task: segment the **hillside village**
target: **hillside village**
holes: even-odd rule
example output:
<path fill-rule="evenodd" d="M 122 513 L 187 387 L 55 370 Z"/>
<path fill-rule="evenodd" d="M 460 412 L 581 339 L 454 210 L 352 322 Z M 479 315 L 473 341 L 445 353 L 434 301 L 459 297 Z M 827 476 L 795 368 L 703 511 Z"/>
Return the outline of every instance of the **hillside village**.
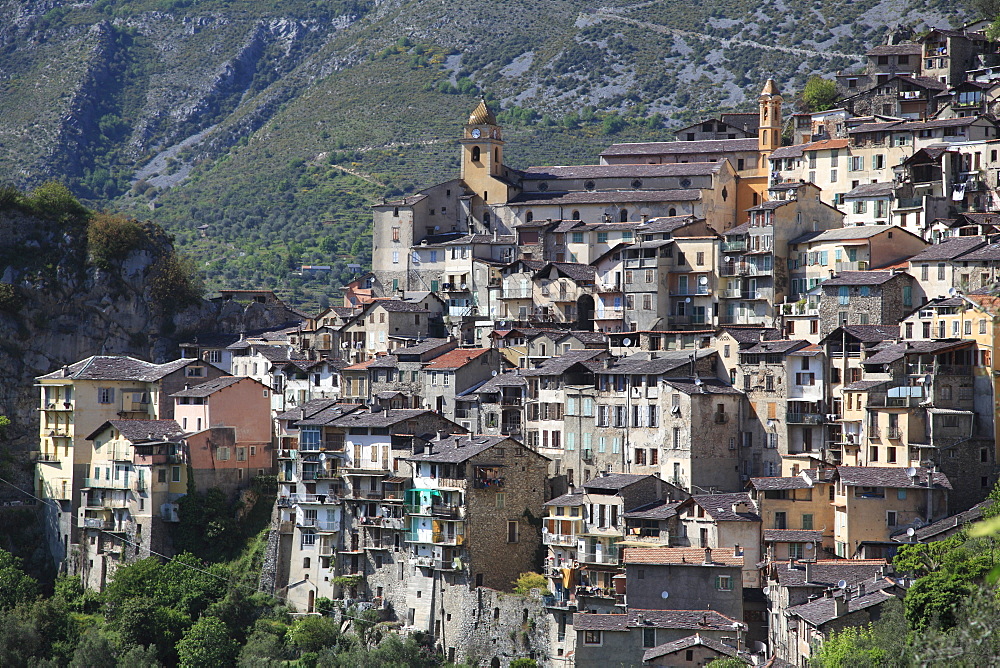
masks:
<path fill-rule="evenodd" d="M 260 477 L 278 480 L 263 588 L 301 614 L 317 614 L 323 599 L 377 611 L 405 632 L 425 632 L 449 662 L 475 655 L 492 667 L 526 656 L 545 666 L 692 666 L 727 657 L 752 665 L 805 666 L 830 631 L 865 624 L 913 583 L 891 565 L 901 545 L 940 540 L 982 516 L 997 480 L 1000 318 L 1000 123 L 1000 48 L 978 24 L 916 36 L 897 31 L 870 52 L 861 72 L 837 74 L 840 104 L 823 112 L 790 114 L 774 80 L 762 84 L 758 114 L 724 114 L 676 131 L 676 141 L 610 145 L 591 165 L 508 168 L 502 126 L 485 100 L 473 109 L 458 138 L 462 170 L 451 180 L 373 207 L 373 267 L 344 288 L 344 303 L 313 316 L 296 312 L 268 290 L 222 290 L 214 299 L 268 312 L 283 326 L 229 335 L 205 331 L 183 343 L 179 359 L 159 364 L 124 356 L 96 355 L 40 376 L 36 493 L 43 501 L 49 547 L 58 562 L 96 591 L 108 585 L 120 565 L 146 556 L 174 554 L 170 531 L 183 495 L 216 487 L 234 499 Z M 509 593 L 523 573 L 539 573 L 545 582 L 520 597 Z"/>

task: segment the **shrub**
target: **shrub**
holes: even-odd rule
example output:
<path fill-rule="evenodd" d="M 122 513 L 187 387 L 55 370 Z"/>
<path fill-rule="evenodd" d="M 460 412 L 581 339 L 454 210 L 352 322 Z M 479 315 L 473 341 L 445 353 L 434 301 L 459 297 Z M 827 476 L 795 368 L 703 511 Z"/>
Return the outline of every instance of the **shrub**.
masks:
<path fill-rule="evenodd" d="M 536 588 L 543 591 L 547 590 L 547 580 L 542 574 L 530 572 L 521 573 L 515 582 L 514 593 L 522 595 L 528 595 L 531 590 Z"/>
<path fill-rule="evenodd" d="M 142 225 L 136 220 L 105 213 L 94 215 L 88 226 L 87 234 L 88 250 L 94 264 L 102 269 L 108 270 L 117 264 L 125 260 L 130 253 L 142 247 L 149 239 Z"/>

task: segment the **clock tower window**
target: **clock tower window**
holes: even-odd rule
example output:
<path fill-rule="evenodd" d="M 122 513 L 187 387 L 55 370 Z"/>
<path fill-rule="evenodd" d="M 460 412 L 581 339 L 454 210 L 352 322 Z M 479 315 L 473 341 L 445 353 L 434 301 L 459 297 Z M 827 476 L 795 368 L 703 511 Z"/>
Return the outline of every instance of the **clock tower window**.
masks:
<path fill-rule="evenodd" d="M 481 158 L 481 152 L 480 147 L 474 146 L 472 149 L 472 154 L 471 158 L 473 162 L 479 162 Z"/>

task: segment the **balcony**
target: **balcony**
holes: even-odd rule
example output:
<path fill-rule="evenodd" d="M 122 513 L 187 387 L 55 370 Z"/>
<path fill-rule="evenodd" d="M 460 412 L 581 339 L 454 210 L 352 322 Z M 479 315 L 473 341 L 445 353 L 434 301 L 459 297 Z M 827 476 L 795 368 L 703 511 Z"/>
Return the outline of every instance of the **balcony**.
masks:
<path fill-rule="evenodd" d="M 681 287 L 670 291 L 670 295 L 675 297 L 696 296 L 709 296 L 712 292 L 707 285 L 687 285 L 689 286 Z"/>
<path fill-rule="evenodd" d="M 622 287 L 620 282 L 598 282 L 597 287 L 597 293 L 612 293 L 621 292 Z"/>
<path fill-rule="evenodd" d="M 786 424 L 793 424 L 818 425 L 825 423 L 827 417 L 823 414 L 817 413 L 786 413 Z"/>
<path fill-rule="evenodd" d="M 896 210 L 903 209 L 914 209 L 923 207 L 923 198 L 898 198 L 895 207 Z"/>
<path fill-rule="evenodd" d="M 866 261 L 841 261 L 835 263 L 835 271 L 838 273 L 845 271 L 867 271 L 869 268 L 869 263 Z"/>
<path fill-rule="evenodd" d="M 606 564 L 617 565 L 619 562 L 619 556 L 617 551 L 613 551 L 611 552 L 584 552 L 580 554 L 579 559 L 580 563 L 595 564 Z"/>
<path fill-rule="evenodd" d="M 747 248 L 747 240 L 734 240 L 732 241 L 724 241 L 721 245 L 721 251 L 725 253 L 728 252 L 744 252 Z"/>
<path fill-rule="evenodd" d="M 617 308 L 611 307 L 596 310 L 594 317 L 597 320 L 619 320 L 623 318 L 624 314 L 624 308 Z"/>
<path fill-rule="evenodd" d="M 969 365 L 949 365 L 929 363 L 921 364 L 909 364 L 908 374 L 913 375 L 925 375 L 929 374 L 934 375 L 957 376 L 971 376 L 973 372 L 973 367 Z"/>
<path fill-rule="evenodd" d="M 741 298 L 742 291 L 738 288 L 730 288 L 720 291 L 719 296 L 723 298 L 737 299 Z"/>
<path fill-rule="evenodd" d="M 83 528 L 90 528 L 106 530 L 114 530 L 115 523 L 111 520 L 108 520 L 97 518 L 84 518 L 82 524 Z"/>
<path fill-rule="evenodd" d="M 422 567 L 433 568 L 435 561 L 433 557 L 419 556 L 411 558 L 411 562 L 418 566 Z"/>
<path fill-rule="evenodd" d="M 503 289 L 501 299 L 528 299 L 532 298 L 532 291 L 529 287 L 524 289 L 518 288 L 513 288 L 509 289 Z"/>
<path fill-rule="evenodd" d="M 769 325 L 772 321 L 771 317 L 749 313 L 739 313 L 731 315 L 719 315 L 719 323 L 723 325 L 729 324 L 750 325 Z"/>
<path fill-rule="evenodd" d="M 33 455 L 34 461 L 41 463 L 58 463 L 60 460 L 58 456 L 53 452 L 41 451 L 36 450 L 32 451 Z"/>
<path fill-rule="evenodd" d="M 83 488 L 111 489 L 124 490 L 130 489 L 126 480 L 113 480 L 89 478 L 85 478 Z"/>
<path fill-rule="evenodd" d="M 716 424 L 725 424 L 729 422 L 729 414 L 722 412 L 717 412 L 713 414 L 713 422 Z"/>
<path fill-rule="evenodd" d="M 891 439 L 898 440 L 903 438 L 902 429 L 898 426 L 889 426 L 886 433 L 888 438 Z"/>
<path fill-rule="evenodd" d="M 560 546 L 575 547 L 578 545 L 578 537 L 574 535 L 557 534 L 545 532 L 543 535 L 543 544 Z"/>
<path fill-rule="evenodd" d="M 491 477 L 489 478 L 478 478 L 474 480 L 473 487 L 477 489 L 496 488 L 503 488 L 506 480 L 502 477 Z"/>

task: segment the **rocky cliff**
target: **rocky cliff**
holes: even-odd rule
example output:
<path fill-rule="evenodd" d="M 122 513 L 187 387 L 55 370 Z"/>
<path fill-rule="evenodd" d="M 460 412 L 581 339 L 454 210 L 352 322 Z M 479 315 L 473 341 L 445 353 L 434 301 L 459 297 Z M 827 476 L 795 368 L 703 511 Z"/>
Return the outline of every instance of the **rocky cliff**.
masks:
<path fill-rule="evenodd" d="M 26 197 L 9 190 L 0 192 L 0 365 L 7 372 L 0 388 L 0 413 L 12 420 L 0 445 L 0 469 L 30 490 L 30 451 L 38 446 L 38 397 L 33 378 L 93 354 L 126 354 L 157 362 L 175 358 L 179 340 L 197 331 L 238 332 L 242 326 L 248 329 L 279 325 L 276 315 L 259 307 L 247 309 L 233 302 L 222 304 L 205 301 L 192 292 L 191 278 L 180 270 L 170 237 L 157 227 L 107 215 L 95 216 L 81 207 L 63 188 L 46 185 Z M 115 241 L 115 237 L 95 230 L 95 220 L 141 231 L 129 239 L 135 247 L 94 248 L 95 239 Z M 0 488 L 0 499 L 11 498 L 9 489 Z"/>

